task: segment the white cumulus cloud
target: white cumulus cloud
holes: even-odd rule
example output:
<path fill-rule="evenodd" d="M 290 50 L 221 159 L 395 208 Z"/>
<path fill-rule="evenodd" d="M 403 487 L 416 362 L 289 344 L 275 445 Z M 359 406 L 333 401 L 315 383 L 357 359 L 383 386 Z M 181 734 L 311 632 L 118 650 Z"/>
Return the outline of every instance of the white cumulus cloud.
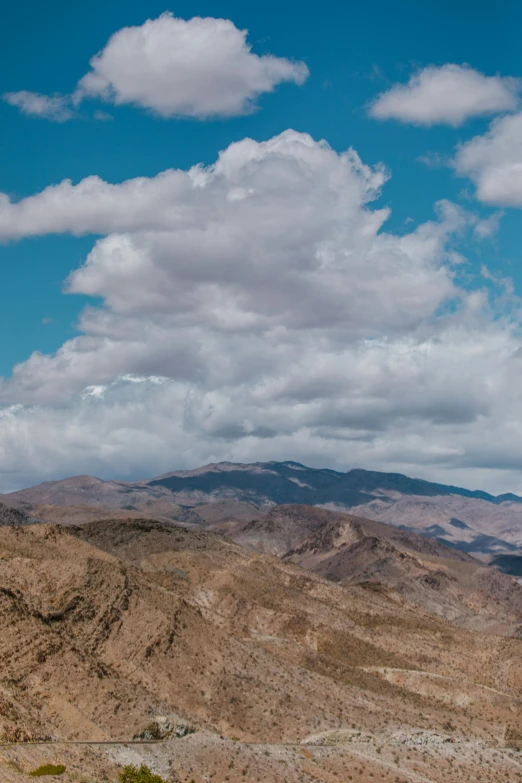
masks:
<path fill-rule="evenodd" d="M 130 103 L 150 110 L 164 117 L 185 116 L 202 118 L 214 116 L 232 116 L 251 111 L 259 95 L 273 90 L 276 85 L 286 81 L 302 84 L 309 74 L 305 64 L 270 55 L 259 56 L 253 53 L 246 39 L 246 31 L 240 30 L 229 20 L 197 17 L 187 20 L 177 18 L 168 12 L 156 19 L 147 21 L 141 26 L 123 28 L 114 34 L 101 52 L 91 59 L 91 69 L 78 84 L 76 97 L 96 96 L 117 104 Z"/>
<path fill-rule="evenodd" d="M 489 204 L 511 207 L 522 207 L 522 112 L 495 120 L 486 134 L 474 138 L 460 145 L 455 156 L 454 165 L 457 172 L 470 178 L 475 182 L 477 198 Z"/>
<path fill-rule="evenodd" d="M 165 13 L 155 19 L 150 19 L 140 26 L 122 28 L 112 35 L 104 48 L 90 60 L 90 69 L 79 82 L 71 96 L 47 96 L 25 91 L 5 94 L 3 98 L 26 114 L 62 121 L 73 116 L 70 106 L 79 104 L 87 98 L 98 98 L 115 105 L 130 104 L 150 111 L 162 117 L 191 117 L 196 118 L 229 117 L 252 112 L 260 95 L 271 92 L 281 83 L 290 82 L 300 85 L 308 78 L 308 69 L 305 63 L 267 54 L 256 55 L 247 41 L 247 31 L 238 29 L 229 19 L 195 17 L 187 20 L 175 17 L 172 13 Z M 95 117 L 106 119 L 110 116 L 98 111 Z"/>
<path fill-rule="evenodd" d="M 145 476 L 216 459 L 248 460 L 288 458 L 342 468 L 354 464 L 395 469 L 463 483 L 480 474 L 492 489 L 520 466 L 522 350 L 516 323 L 495 310 L 479 281 L 474 291 L 459 285 L 459 242 L 464 232 L 477 232 L 478 219 L 449 202 L 439 202 L 434 219 L 398 235 L 385 229 L 389 211 L 374 206 L 389 175 L 384 166 L 367 167 L 352 149 L 340 154 L 305 134 L 288 131 L 263 143 L 247 139 L 227 147 L 213 165 L 110 184 L 94 176 L 77 184 L 64 182 L 18 202 L 0 198 L 0 234 L 5 240 L 56 232 L 100 234 L 83 264 L 68 276 L 66 291 L 95 297 L 102 303 L 82 311 L 79 336 L 64 343 L 55 354 L 34 353 L 0 383 L 0 467 L 6 489 L 70 473 L 93 473 L 103 476 Z M 502 284 L 502 301 L 513 294 Z"/>
<path fill-rule="evenodd" d="M 461 125 L 468 119 L 473 117 L 516 110 L 519 100 L 518 96 L 522 86 L 521 80 L 508 77 L 486 76 L 468 66 L 453 64 L 447 64 L 440 67 L 430 66 L 420 70 L 413 74 L 407 84 L 395 84 L 389 90 L 382 93 L 370 104 L 369 111 L 371 116 L 378 119 L 394 119 L 404 123 L 429 126 L 437 124 L 444 124 L 457 127 Z"/>

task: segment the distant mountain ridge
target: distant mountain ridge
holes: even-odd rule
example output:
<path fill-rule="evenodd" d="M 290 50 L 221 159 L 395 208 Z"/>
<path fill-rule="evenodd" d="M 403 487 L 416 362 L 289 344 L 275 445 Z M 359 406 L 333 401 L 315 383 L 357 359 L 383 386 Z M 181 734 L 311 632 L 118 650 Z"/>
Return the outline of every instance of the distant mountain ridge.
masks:
<path fill-rule="evenodd" d="M 367 501 L 375 490 L 392 491 L 421 496 L 454 495 L 478 499 L 497 504 L 507 501 L 522 503 L 522 498 L 511 493 L 495 496 L 480 490 L 470 490 L 454 486 L 435 483 L 397 473 L 386 473 L 361 469 L 352 469 L 344 473 L 329 469 L 314 469 L 295 462 L 273 462 L 245 464 L 221 463 L 212 464 L 190 471 L 173 472 L 147 482 L 151 486 L 164 486 L 174 492 L 192 489 L 209 492 L 229 487 L 245 495 L 244 500 L 254 499 L 252 493 L 259 500 L 267 496 L 274 502 L 306 502 L 305 498 L 314 493 L 315 504 L 327 502 L 341 502 L 347 506 Z M 279 498 L 278 494 L 285 492 L 294 497 Z M 268 475 L 275 476 L 269 480 Z"/>
<path fill-rule="evenodd" d="M 221 503 L 220 519 L 239 517 L 247 504 L 250 516 L 263 515 L 274 505 L 295 504 L 342 510 L 409 530 L 415 530 L 455 548 L 489 558 L 504 553 L 512 555 L 511 560 L 496 560 L 503 567 L 510 567 L 522 553 L 522 497 L 509 493 L 495 496 L 486 492 L 426 481 L 396 473 L 386 473 L 355 468 L 343 473 L 329 468 L 311 468 L 295 461 L 244 463 L 227 462 L 213 463 L 190 470 L 173 471 L 154 478 L 134 482 L 106 481 L 89 476 L 76 476 L 59 481 L 49 482 L 0 497 L 5 504 L 16 507 L 29 515 L 51 520 L 58 517 L 49 507 L 75 507 L 77 519 L 89 508 L 100 510 L 89 514 L 89 519 L 98 518 L 110 508 L 166 521 L 175 520 L 189 524 L 206 524 L 207 515 L 197 513 L 204 505 Z"/>

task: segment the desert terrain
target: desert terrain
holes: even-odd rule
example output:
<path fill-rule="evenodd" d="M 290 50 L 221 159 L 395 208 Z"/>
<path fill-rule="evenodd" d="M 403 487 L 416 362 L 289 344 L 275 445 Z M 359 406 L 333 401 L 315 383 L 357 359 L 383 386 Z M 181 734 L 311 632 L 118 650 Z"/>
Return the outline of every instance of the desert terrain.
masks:
<path fill-rule="evenodd" d="M 215 533 L 152 520 L 128 518 L 73 525 L 41 524 L 7 525 L 0 528 L 0 609 L 2 616 L 0 702 L 0 778 L 8 783 L 24 781 L 28 772 L 47 760 L 67 765 L 60 781 L 116 780 L 121 765 L 143 761 L 170 781 L 365 781 L 520 781 L 522 762 L 518 747 L 522 725 L 522 641 L 516 637 L 517 607 L 505 605 L 504 629 L 492 629 L 484 606 L 477 601 L 475 629 L 442 618 L 384 580 L 332 581 L 283 557 L 256 552 Z M 309 526 L 315 510 L 295 509 Z M 339 526 L 338 516 L 324 512 L 333 527 Z M 460 552 L 455 563 L 471 565 Z M 151 737 L 160 740 L 155 744 L 139 744 Z"/>

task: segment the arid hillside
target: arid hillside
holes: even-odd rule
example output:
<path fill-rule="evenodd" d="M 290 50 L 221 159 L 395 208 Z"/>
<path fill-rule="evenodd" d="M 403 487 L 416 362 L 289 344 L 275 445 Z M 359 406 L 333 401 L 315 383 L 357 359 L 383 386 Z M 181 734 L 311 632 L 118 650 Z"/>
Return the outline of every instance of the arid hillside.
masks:
<path fill-rule="evenodd" d="M 371 520 L 309 506 L 284 505 L 275 507 L 266 515 L 241 526 L 234 520 L 216 526 L 239 543 L 257 551 L 277 555 L 336 582 L 345 584 L 384 585 L 395 590 L 425 610 L 463 627 L 485 630 L 498 634 L 522 636 L 522 585 L 510 577 L 496 571 L 467 554 L 426 536 Z"/>
<path fill-rule="evenodd" d="M 0 502 L 0 526 L 20 525 L 29 524 L 36 521 L 33 517 L 31 517 L 24 511 L 6 505 Z"/>
<path fill-rule="evenodd" d="M 77 476 L 45 483 L 2 496 L 5 503 L 19 508 L 34 516 L 52 520 L 51 506 L 96 507 L 100 512 L 106 509 L 118 509 L 149 518 L 184 521 L 189 509 L 198 514 L 201 508 L 204 520 L 210 521 L 212 515 L 204 510 L 215 505 L 244 520 L 253 508 L 258 517 L 275 505 L 292 504 L 320 506 L 422 532 L 433 538 L 442 540 L 455 547 L 491 560 L 501 553 L 511 555 L 510 561 L 499 561 L 499 567 L 518 573 L 522 559 L 522 498 L 512 494 L 494 496 L 482 491 L 438 484 L 398 474 L 355 469 L 343 473 L 335 470 L 310 468 L 295 462 L 269 462 L 248 464 L 221 462 L 207 465 L 191 470 L 175 471 L 155 478 L 133 482 L 106 481 L 90 476 Z M 85 511 L 83 521 L 92 520 L 92 515 Z M 193 516 L 191 522 L 198 524 L 198 516 Z"/>
<path fill-rule="evenodd" d="M 520 765 L 512 761 L 522 718 L 521 640 L 463 630 L 416 607 L 398 591 L 383 584 L 336 584 L 287 561 L 253 552 L 216 535 L 149 520 L 108 520 L 75 527 L 43 524 L 0 528 L 0 610 L 3 633 L 0 637 L 0 729 L 5 739 L 39 738 L 123 741 L 168 727 L 190 724 L 199 731 L 191 736 L 145 750 L 112 746 L 109 750 L 58 745 L 15 751 L 0 749 L 0 771 L 4 762 L 7 782 L 23 780 L 22 771 L 39 758 L 66 757 L 78 775 L 88 754 L 92 770 L 114 778 L 118 764 L 129 758 L 148 758 L 174 780 L 203 782 L 213 771 L 215 780 L 278 781 L 351 780 L 360 781 L 474 781 L 519 780 Z M 83 768 L 84 781 L 97 779 Z"/>

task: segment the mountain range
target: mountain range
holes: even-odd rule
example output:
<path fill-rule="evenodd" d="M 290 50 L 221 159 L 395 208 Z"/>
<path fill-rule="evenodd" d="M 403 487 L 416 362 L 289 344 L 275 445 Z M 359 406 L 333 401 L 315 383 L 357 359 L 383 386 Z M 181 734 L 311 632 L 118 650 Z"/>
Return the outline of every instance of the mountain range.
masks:
<path fill-rule="evenodd" d="M 505 558 L 504 569 L 518 572 L 522 503 L 516 496 L 496 497 L 392 474 L 353 470 L 346 473 L 308 468 L 292 461 L 247 464 L 219 463 L 136 482 L 108 481 L 85 475 L 47 483 L 3 496 L 0 508 L 0 781 L 22 783 L 38 765 L 64 763 L 64 781 L 115 781 L 124 764 L 143 764 L 174 783 L 281 783 L 335 783 L 346 780 L 361 783 L 456 783 L 519 783 L 522 739 L 522 580 L 490 566 Z"/>
<path fill-rule="evenodd" d="M 174 783 L 222 781 L 229 783 L 335 783 L 346 780 L 361 783 L 519 782 L 522 735 L 522 684 L 521 667 L 522 587 L 513 579 L 440 542 L 411 531 L 312 506 L 280 505 L 251 520 L 214 517 L 205 524 L 222 532 L 155 520 L 107 518 L 79 525 L 21 524 L 15 519 L 0 527 L 0 743 L 0 778 L 3 783 L 23 783 L 28 773 L 46 762 L 66 767 L 62 781 L 115 781 L 123 764 L 144 764 Z"/>
<path fill-rule="evenodd" d="M 175 520 L 189 524 L 206 523 L 205 514 L 216 515 L 215 503 L 220 503 L 222 517 L 259 517 L 276 504 L 295 504 L 319 506 L 334 510 L 349 511 L 355 515 L 394 525 L 407 530 L 417 530 L 448 545 L 470 553 L 510 573 L 522 575 L 522 498 L 513 494 L 491 495 L 486 492 L 439 484 L 398 474 L 354 469 L 347 472 L 310 468 L 295 462 L 271 462 L 246 464 L 221 462 L 190 470 L 170 472 L 156 478 L 134 482 L 106 481 L 90 476 L 79 476 L 46 483 L 2 496 L 4 504 L 20 509 L 32 516 L 49 521 L 63 521 L 64 513 L 60 509 L 67 506 L 67 521 L 93 521 L 111 508 L 113 516 L 145 516 L 161 520 Z"/>

